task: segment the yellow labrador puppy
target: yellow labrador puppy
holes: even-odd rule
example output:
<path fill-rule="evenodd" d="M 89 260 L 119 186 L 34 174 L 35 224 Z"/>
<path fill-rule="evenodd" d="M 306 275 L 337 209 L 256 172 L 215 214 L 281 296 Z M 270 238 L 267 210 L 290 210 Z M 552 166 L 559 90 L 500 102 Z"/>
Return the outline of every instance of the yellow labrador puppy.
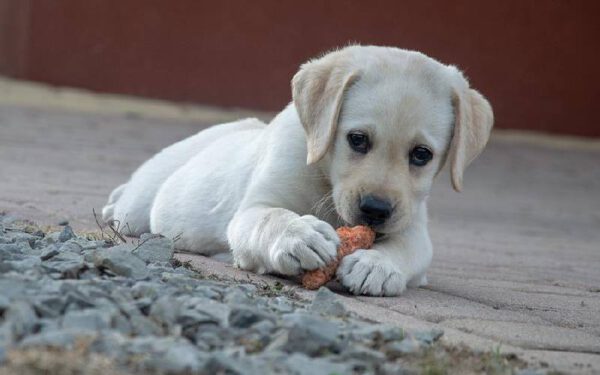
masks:
<path fill-rule="evenodd" d="M 151 232 L 179 238 L 177 248 L 202 254 L 231 251 L 236 266 L 256 272 L 292 275 L 324 266 L 334 258 L 339 240 L 333 227 L 340 225 L 368 224 L 380 235 L 372 251 L 361 250 L 343 259 L 336 276 L 354 294 L 396 296 L 408 287 L 426 284 L 426 271 L 432 258 L 432 247 L 427 228 L 427 198 L 434 178 L 445 163 L 449 165 L 454 188 L 460 191 L 465 168 L 484 148 L 493 124 L 493 112 L 487 100 L 471 87 L 460 71 L 417 52 L 394 48 L 370 46 L 351 46 L 327 54 L 303 65 L 292 81 L 293 101 L 267 125 L 256 119 L 247 119 L 212 127 L 166 148 L 142 165 L 127 183 L 114 190 L 103 210 L 104 220 L 117 220 L 135 235 Z"/>

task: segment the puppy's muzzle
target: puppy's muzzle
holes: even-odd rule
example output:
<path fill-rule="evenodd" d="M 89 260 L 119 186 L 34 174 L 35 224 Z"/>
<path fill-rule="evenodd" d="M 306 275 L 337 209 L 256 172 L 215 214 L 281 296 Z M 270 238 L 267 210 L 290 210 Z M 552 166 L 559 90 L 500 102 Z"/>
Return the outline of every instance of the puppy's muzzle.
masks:
<path fill-rule="evenodd" d="M 361 220 L 368 225 L 373 226 L 381 225 L 388 219 L 391 217 L 393 211 L 393 207 L 389 201 L 371 195 L 367 195 L 360 198 L 359 208 L 361 212 Z"/>

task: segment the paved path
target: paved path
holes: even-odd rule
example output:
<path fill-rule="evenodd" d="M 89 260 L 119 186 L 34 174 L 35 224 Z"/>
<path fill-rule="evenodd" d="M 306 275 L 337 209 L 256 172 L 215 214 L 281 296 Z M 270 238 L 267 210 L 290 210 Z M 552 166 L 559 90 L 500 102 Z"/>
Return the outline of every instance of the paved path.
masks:
<path fill-rule="evenodd" d="M 503 350 L 516 352 L 527 359 L 569 372 L 600 373 L 600 143 L 508 135 L 501 133 L 493 137 L 487 150 L 466 173 L 464 194 L 451 191 L 448 175 L 439 176 L 430 204 L 430 230 L 435 247 L 433 264 L 429 274 L 430 286 L 410 291 L 398 298 L 344 297 L 349 307 L 374 320 L 389 321 L 414 327 L 435 325 L 445 329 L 447 342 L 462 342 L 486 351 L 501 342 Z M 161 103 L 148 104 L 85 94 L 26 87 L 12 82 L 0 81 L 0 209 L 50 226 L 67 219 L 79 230 L 95 230 L 92 207 L 99 211 L 112 188 L 125 180 L 140 163 L 160 149 L 213 123 L 238 117 L 240 112 L 177 107 Z M 194 264 L 215 273 L 246 277 L 246 273 L 210 259 L 193 257 Z"/>

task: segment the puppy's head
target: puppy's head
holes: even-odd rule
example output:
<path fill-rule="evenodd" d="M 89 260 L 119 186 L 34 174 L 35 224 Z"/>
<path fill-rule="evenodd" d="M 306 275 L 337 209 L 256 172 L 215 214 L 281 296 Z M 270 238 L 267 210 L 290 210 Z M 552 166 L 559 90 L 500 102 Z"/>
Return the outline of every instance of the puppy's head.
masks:
<path fill-rule="evenodd" d="M 352 46 L 331 53 L 303 65 L 293 80 L 293 100 L 307 136 L 307 164 L 319 163 L 329 176 L 333 189 L 333 198 L 338 215 L 349 224 L 369 224 L 382 234 L 399 231 L 408 226 L 429 193 L 433 179 L 447 160 L 450 167 L 452 183 L 457 192 L 461 189 L 463 172 L 469 163 L 481 152 L 487 141 L 493 122 L 492 110 L 487 100 L 471 87 L 457 68 L 444 65 L 420 53 L 393 48 Z"/>

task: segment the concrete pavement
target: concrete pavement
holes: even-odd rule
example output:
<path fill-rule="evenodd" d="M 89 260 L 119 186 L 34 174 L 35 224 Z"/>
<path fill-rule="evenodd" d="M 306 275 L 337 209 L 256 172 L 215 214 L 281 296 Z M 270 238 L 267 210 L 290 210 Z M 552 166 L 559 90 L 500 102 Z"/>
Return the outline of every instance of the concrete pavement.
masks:
<path fill-rule="evenodd" d="M 496 132 L 484 154 L 466 172 L 464 194 L 452 192 L 447 174 L 439 176 L 430 203 L 430 230 L 435 249 L 428 287 L 411 290 L 399 298 L 343 297 L 348 307 L 373 320 L 393 322 L 407 327 L 436 326 L 444 329 L 446 343 L 463 343 L 480 350 L 489 350 L 500 344 L 503 351 L 511 351 L 530 361 L 568 372 L 589 373 L 600 371 L 600 142 L 500 132 Z M 84 93 L 0 80 L 0 209 L 50 226 L 67 219 L 79 230 L 96 230 L 91 208 L 99 212 L 110 190 L 124 181 L 141 162 L 163 147 L 200 130 L 203 126 L 240 117 L 248 113 Z M 204 271 L 231 277 L 250 277 L 272 283 L 277 278 L 251 275 L 210 259 L 179 255 Z M 301 292 L 309 299 L 311 292 Z"/>

